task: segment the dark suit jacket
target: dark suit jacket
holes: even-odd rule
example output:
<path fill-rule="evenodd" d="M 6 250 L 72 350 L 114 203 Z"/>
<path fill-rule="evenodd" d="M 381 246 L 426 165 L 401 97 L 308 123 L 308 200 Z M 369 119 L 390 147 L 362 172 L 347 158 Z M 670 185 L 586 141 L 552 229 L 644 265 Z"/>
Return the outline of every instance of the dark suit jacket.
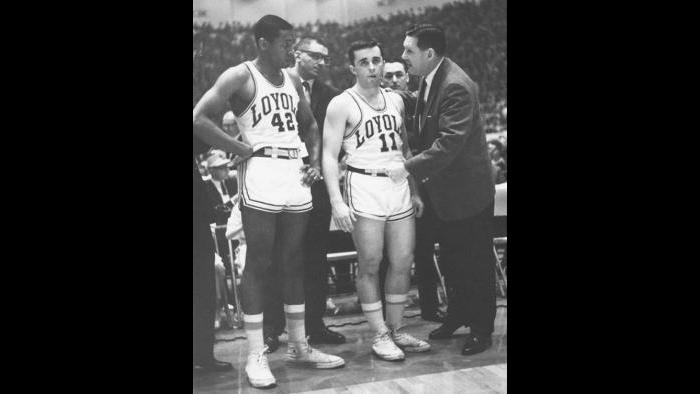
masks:
<path fill-rule="evenodd" d="M 319 129 L 322 139 L 325 119 L 328 105 L 332 98 L 341 93 L 340 91 L 318 80 L 313 83 L 311 90 L 311 99 L 310 106 Z"/>
<path fill-rule="evenodd" d="M 223 200 L 212 180 L 205 181 L 206 192 L 209 205 L 214 209 L 215 207 L 223 205 Z M 224 181 L 226 185 L 229 196 L 232 197 L 237 193 L 237 180 L 234 178 L 229 178 Z M 218 225 L 226 224 L 229 216 L 229 214 L 225 214 L 224 211 L 220 209 L 215 209 L 215 223 Z"/>
<path fill-rule="evenodd" d="M 427 194 L 438 217 L 442 220 L 448 221 L 468 218 L 482 211 L 494 200 L 495 188 L 491 175 L 491 166 L 484 132 L 481 121 L 478 97 L 478 87 L 459 66 L 445 57 L 433 79 L 418 128 L 414 123 L 413 132 L 418 134 L 413 140 L 417 142 L 419 153 L 405 163 L 407 169 L 419 183 L 421 192 Z M 413 119 L 418 121 L 418 113 Z"/>

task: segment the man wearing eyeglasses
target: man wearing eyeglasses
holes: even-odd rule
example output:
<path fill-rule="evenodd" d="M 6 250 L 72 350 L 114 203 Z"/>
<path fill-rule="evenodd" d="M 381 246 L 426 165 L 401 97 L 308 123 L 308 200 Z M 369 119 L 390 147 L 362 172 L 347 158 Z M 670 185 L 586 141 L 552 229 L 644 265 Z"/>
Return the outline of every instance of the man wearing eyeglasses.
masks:
<path fill-rule="evenodd" d="M 311 186 L 313 206 L 308 223 L 304 247 L 305 270 L 304 283 L 306 312 L 305 319 L 305 328 L 311 344 L 342 344 L 347 340 L 343 335 L 327 328 L 322 318 L 326 308 L 326 300 L 328 292 L 328 265 L 326 259 L 330 229 L 331 213 L 330 201 L 325 185 L 320 181 Z M 323 134 L 323 125 L 328 104 L 332 98 L 340 93 L 337 89 L 319 80 L 319 75 L 330 62 L 327 47 L 315 38 L 306 36 L 300 39 L 294 49 L 295 66 L 285 70 L 291 75 L 300 78 L 306 99 L 310 102 L 311 109 L 319 127 L 320 139 Z M 271 352 L 279 347 L 279 336 L 283 332 L 285 324 L 280 282 L 281 278 L 268 282 L 263 329 L 266 344 Z M 302 157 L 306 156 L 302 149 Z"/>

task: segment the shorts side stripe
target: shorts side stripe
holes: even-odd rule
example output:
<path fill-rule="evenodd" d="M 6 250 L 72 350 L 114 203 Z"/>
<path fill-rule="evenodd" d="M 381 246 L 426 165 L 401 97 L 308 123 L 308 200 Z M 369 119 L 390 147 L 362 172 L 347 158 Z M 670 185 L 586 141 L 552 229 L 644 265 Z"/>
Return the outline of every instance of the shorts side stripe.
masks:
<path fill-rule="evenodd" d="M 387 221 L 396 221 L 404 219 L 409 217 L 413 215 L 413 207 L 412 207 L 407 210 L 403 212 L 387 217 Z"/>

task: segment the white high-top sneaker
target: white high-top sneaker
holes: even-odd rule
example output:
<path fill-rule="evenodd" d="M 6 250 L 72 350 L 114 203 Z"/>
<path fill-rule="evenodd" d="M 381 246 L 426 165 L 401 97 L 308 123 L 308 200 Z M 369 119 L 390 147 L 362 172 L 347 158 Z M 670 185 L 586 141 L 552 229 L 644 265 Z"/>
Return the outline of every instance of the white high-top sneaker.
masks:
<path fill-rule="evenodd" d="M 340 357 L 324 353 L 309 346 L 307 342 L 305 341 L 296 345 L 297 344 L 288 343 L 286 358 L 286 362 L 291 365 L 301 366 L 319 369 L 328 369 L 342 367 L 346 362 Z"/>
<path fill-rule="evenodd" d="M 400 361 L 405 359 L 405 355 L 401 349 L 396 345 L 390 336 L 389 330 L 376 335 L 373 340 L 372 349 L 373 353 L 383 360 L 392 361 Z"/>
<path fill-rule="evenodd" d="M 427 342 L 423 340 L 418 339 L 407 333 L 399 332 L 393 329 L 391 331 L 391 336 L 395 344 L 400 348 L 406 352 L 425 352 L 431 350 L 431 345 Z"/>
<path fill-rule="evenodd" d="M 245 370 L 249 382 L 253 387 L 260 388 L 270 387 L 275 385 L 276 381 L 270 370 L 268 360 L 266 355 L 267 347 L 266 345 L 260 352 L 252 353 L 248 355 Z"/>

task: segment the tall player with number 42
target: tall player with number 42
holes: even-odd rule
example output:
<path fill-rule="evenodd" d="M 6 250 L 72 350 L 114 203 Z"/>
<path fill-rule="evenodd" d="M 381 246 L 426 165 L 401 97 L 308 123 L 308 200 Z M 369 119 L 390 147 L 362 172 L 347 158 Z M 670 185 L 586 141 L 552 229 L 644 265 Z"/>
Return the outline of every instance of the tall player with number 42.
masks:
<path fill-rule="evenodd" d="M 332 207 L 332 219 L 341 230 L 351 232 L 358 255 L 359 274 L 357 280 L 357 289 L 362 309 L 374 334 L 372 350 L 379 358 L 390 361 L 404 360 L 406 352 L 422 352 L 430 350 L 430 344 L 400 331 L 409 285 L 415 238 L 414 207 L 416 215 L 421 216 L 423 205 L 411 176 L 396 183 L 387 176 L 386 168 L 410 157 L 405 129 L 403 99 L 397 94 L 379 89 L 384 63 L 382 49 L 375 41 L 359 41 L 351 44 L 348 53 L 351 71 L 358 79 L 353 86 L 331 100 L 328 107 L 324 127 L 322 168 Z M 386 280 L 386 323 L 383 318 L 379 290 L 378 273 L 385 246 L 389 260 L 389 267 Z M 340 191 L 337 159 L 341 146 L 347 155 L 346 161 L 348 172 L 345 178 L 344 196 Z"/>

